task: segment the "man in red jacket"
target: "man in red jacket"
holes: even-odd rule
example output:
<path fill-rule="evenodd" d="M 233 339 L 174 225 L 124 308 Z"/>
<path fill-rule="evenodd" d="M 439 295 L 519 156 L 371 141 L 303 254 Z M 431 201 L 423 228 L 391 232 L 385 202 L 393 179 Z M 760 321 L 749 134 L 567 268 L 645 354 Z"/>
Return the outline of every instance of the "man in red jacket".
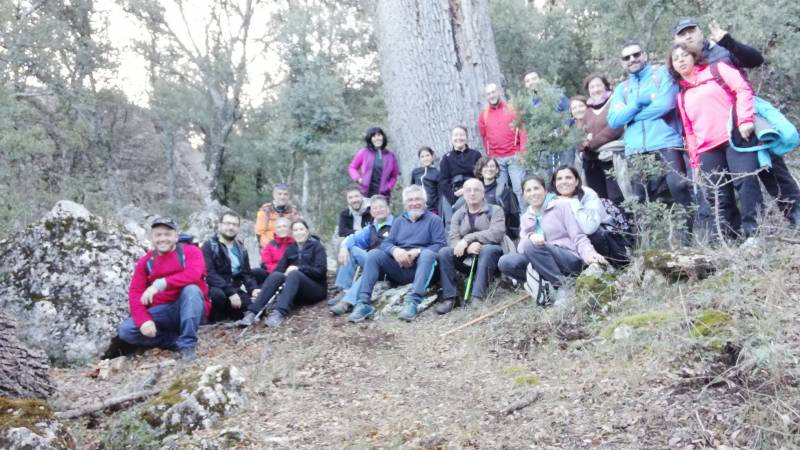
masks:
<path fill-rule="evenodd" d="M 523 198 L 521 182 L 525 175 L 525 169 L 522 163 L 522 154 L 525 150 L 527 135 L 521 124 L 515 124 L 518 118 L 517 114 L 512 107 L 502 100 L 500 88 L 495 83 L 490 83 L 485 87 L 485 92 L 488 103 L 488 107 L 481 112 L 479 118 L 479 129 L 483 142 L 484 149 L 489 157 L 496 159 L 501 170 L 498 180 L 498 184 L 509 185 L 509 181 L 520 205 L 526 205 Z"/>
<path fill-rule="evenodd" d="M 152 223 L 150 239 L 155 248 L 139 259 L 135 267 L 129 290 L 130 317 L 121 324 L 118 331 L 120 339 L 133 345 L 164 348 L 179 352 L 182 358 L 190 360 L 196 359 L 197 330 L 203 317 L 209 314 L 208 287 L 204 280 L 206 269 L 202 252 L 197 246 L 178 244 L 177 224 L 169 218 L 158 218 Z"/>

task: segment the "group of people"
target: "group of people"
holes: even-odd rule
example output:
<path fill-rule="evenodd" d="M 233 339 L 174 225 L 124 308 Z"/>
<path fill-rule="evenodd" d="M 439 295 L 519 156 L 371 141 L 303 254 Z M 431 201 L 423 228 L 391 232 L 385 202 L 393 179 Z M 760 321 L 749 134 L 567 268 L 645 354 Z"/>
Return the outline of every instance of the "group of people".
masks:
<path fill-rule="evenodd" d="M 444 315 L 457 306 L 485 299 L 491 280 L 501 273 L 522 285 L 540 304 L 564 302 L 569 296 L 568 280 L 590 263 L 626 265 L 633 244 L 629 222 L 620 205 L 627 198 L 698 206 L 685 225 L 696 231 L 712 222 L 723 223 L 721 239 L 754 238 L 762 210 L 761 184 L 775 197 L 791 224 L 800 224 L 800 190 L 781 157 L 746 150 L 757 141 L 753 92 L 742 69 L 763 64 L 763 56 L 712 24 L 710 42 L 695 19 L 682 19 L 673 30 L 674 42 L 665 65 L 650 64 L 643 44 L 629 41 L 619 55 L 629 77 L 613 88 L 604 74 L 590 74 L 583 83 L 586 95 L 563 99 L 555 108 L 572 113 L 574 124 L 585 132 L 585 139 L 559 157 L 549 179 L 527 173 L 523 160 L 528 138 L 515 110 L 502 99 L 502 90 L 493 82 L 485 87 L 488 105 L 477 118 L 485 155 L 469 147 L 467 127 L 457 126 L 451 130 L 451 149 L 442 156 L 437 168 L 435 151 L 425 146 L 418 150 L 420 166 L 411 173 L 411 183 L 402 190 L 403 213 L 394 215 L 389 200 L 399 176 L 398 161 L 382 128 L 369 128 L 362 147 L 347 167 L 353 183 L 344 193 L 347 206 L 339 216 L 335 289 L 340 291 L 327 301 L 331 314 L 359 323 L 376 314 L 371 295 L 378 280 L 412 285 L 398 317 L 411 322 L 432 283 L 438 278 L 442 293 L 434 311 Z M 153 221 L 150 235 L 154 248 L 137 262 L 129 294 L 131 317 L 121 324 L 118 336 L 131 344 L 171 348 L 193 359 L 200 322 L 231 319 L 244 328 L 253 324 L 262 311 L 269 309 L 265 324 L 277 328 L 296 306 L 315 303 L 328 298 L 326 250 L 293 204 L 286 184 L 275 184 L 271 201 L 258 210 L 255 229 L 261 249 L 261 268 L 251 268 L 246 250 L 237 238 L 241 218 L 230 211 L 221 216 L 217 233 L 200 247 L 180 242 L 176 223 L 164 217 Z M 642 175 L 628 169 L 633 159 L 647 153 L 667 167 L 661 175 Z M 537 92 L 544 84 L 538 73 L 530 72 L 524 79 L 534 107 L 541 105 Z M 457 281 L 459 271 L 468 279 L 460 294 Z M 697 168 L 715 188 L 697 181 Z"/>

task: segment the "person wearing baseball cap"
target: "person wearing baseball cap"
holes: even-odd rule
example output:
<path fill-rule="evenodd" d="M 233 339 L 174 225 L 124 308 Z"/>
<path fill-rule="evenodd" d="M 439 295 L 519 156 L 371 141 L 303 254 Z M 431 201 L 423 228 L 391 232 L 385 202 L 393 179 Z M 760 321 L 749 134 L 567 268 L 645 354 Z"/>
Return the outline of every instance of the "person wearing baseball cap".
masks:
<path fill-rule="evenodd" d="M 708 25 L 709 36 L 707 40 L 699 23 L 695 18 L 684 18 L 679 20 L 673 29 L 674 44 L 683 44 L 703 55 L 708 65 L 722 61 L 740 70 L 756 68 L 764 64 L 764 57 L 758 50 L 735 40 L 727 31 L 722 29 L 713 19 Z M 776 199 L 781 210 L 792 225 L 796 226 L 800 225 L 800 187 L 795 179 L 791 174 L 782 156 L 771 155 L 772 163 L 770 168 L 759 171 L 759 178 L 765 189 L 770 195 Z M 701 210 L 705 208 L 702 204 Z"/>
<path fill-rule="evenodd" d="M 210 308 L 207 285 L 205 281 L 206 269 L 203 253 L 198 247 L 178 242 L 178 227 L 175 221 L 167 217 L 158 217 L 151 224 L 150 239 L 154 248 L 139 259 L 135 267 L 129 290 L 129 302 L 131 317 L 122 322 L 118 330 L 119 338 L 127 343 L 139 346 L 164 348 L 178 352 L 183 359 L 196 360 L 197 330 L 203 317 L 208 315 Z"/>

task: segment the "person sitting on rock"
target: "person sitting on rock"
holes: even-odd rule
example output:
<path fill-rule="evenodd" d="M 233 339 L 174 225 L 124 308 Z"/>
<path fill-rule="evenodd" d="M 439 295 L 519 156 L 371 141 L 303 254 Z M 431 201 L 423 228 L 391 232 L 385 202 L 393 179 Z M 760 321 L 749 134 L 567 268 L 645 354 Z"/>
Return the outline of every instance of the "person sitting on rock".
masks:
<path fill-rule="evenodd" d="M 262 205 L 257 213 L 255 228 L 255 232 L 259 239 L 259 245 L 262 249 L 273 239 L 275 223 L 277 219 L 284 217 L 292 221 L 301 219 L 301 214 L 299 210 L 295 205 L 291 203 L 291 196 L 288 185 L 284 183 L 278 183 L 273 186 L 272 197 L 272 202 Z"/>
<path fill-rule="evenodd" d="M 248 253 L 242 242 L 237 239 L 240 225 L 240 216 L 230 210 L 222 214 L 218 226 L 218 232 L 207 240 L 202 246 L 207 272 L 207 281 L 209 288 L 209 295 L 212 305 L 209 321 L 214 322 L 226 319 L 241 319 L 243 312 L 249 305 L 252 297 L 257 296 L 260 289 L 256 277 L 250 269 Z"/>
<path fill-rule="evenodd" d="M 523 190 L 528 207 L 521 220 L 521 239 L 518 245 L 518 253 L 505 255 L 500 258 L 498 265 L 501 272 L 522 282 L 527 292 L 541 304 L 549 303 L 548 294 L 541 280 L 548 282 L 557 290 L 555 304 L 563 304 L 568 298 L 566 283 L 568 277 L 578 275 L 586 264 L 596 263 L 607 264 L 603 256 L 596 252 L 586 234 L 582 232 L 573 212 L 569 201 L 556 199 L 553 193 L 548 194 L 544 181 L 541 177 L 533 175 L 526 178 L 523 183 Z"/>
<path fill-rule="evenodd" d="M 196 246 L 178 243 L 177 224 L 170 218 L 157 218 L 151 225 L 150 240 L 155 248 L 139 259 L 135 267 L 129 290 L 129 300 L 131 317 L 122 322 L 118 329 L 119 339 L 138 346 L 163 348 L 178 351 L 183 359 L 196 359 L 197 330 L 203 317 L 209 314 L 211 307 L 208 297 L 208 287 L 205 281 L 206 269 L 202 251 Z"/>
<path fill-rule="evenodd" d="M 293 237 L 290 235 L 291 227 L 291 223 L 289 219 L 282 217 L 275 220 L 275 232 L 274 237 L 267 245 L 263 247 L 261 255 L 262 265 L 267 273 L 272 273 L 276 268 L 289 246 L 295 242 Z"/>
<path fill-rule="evenodd" d="M 503 209 L 499 206 L 488 203 L 485 199 L 484 185 L 479 179 L 468 179 L 463 186 L 465 206 L 454 213 L 448 232 L 448 246 L 441 248 L 438 253 L 440 279 L 443 295 L 443 299 L 435 309 L 438 314 L 445 314 L 451 311 L 458 302 L 457 290 L 455 283 L 456 268 L 468 271 L 472 270 L 464 264 L 465 259 L 473 257 L 474 275 L 470 302 L 483 299 L 487 285 L 497 268 L 497 263 L 503 252 L 501 245 L 506 229 Z"/>
<path fill-rule="evenodd" d="M 420 185 L 411 185 L 404 188 L 402 195 L 405 208 L 403 215 L 394 221 L 390 234 L 378 247 L 368 252 L 366 259 L 356 306 L 348 318 L 350 322 L 360 322 L 374 315 L 375 309 L 371 302 L 372 290 L 379 279 L 383 274 L 391 281 L 401 284 L 413 283 L 412 289 L 406 298 L 399 319 L 410 321 L 417 316 L 417 306 L 421 303 L 430 280 L 434 272 L 437 252 L 446 244 L 444 228 L 441 218 L 426 209 L 426 190 Z"/>
<path fill-rule="evenodd" d="M 373 223 L 345 239 L 340 246 L 338 258 L 340 266 L 337 276 L 336 285 L 346 290 L 332 298 L 329 303 L 331 313 L 336 316 L 344 314 L 349 311 L 356 302 L 362 278 L 356 276 L 357 267 L 363 268 L 367 252 L 378 247 L 383 240 L 389 235 L 394 219 L 388 204 L 388 199 L 381 195 L 376 195 L 370 198 L 371 209 L 373 218 Z"/>
<path fill-rule="evenodd" d="M 371 223 L 373 218 L 370 212 L 370 203 L 365 200 L 358 185 L 353 184 L 348 186 L 345 192 L 348 207 L 340 212 L 338 224 L 338 236 L 344 238 L 349 236 L 367 226 Z"/>
<path fill-rule="evenodd" d="M 519 239 L 520 215 L 520 209 L 516 197 L 506 184 L 498 183 L 497 178 L 500 172 L 500 166 L 495 158 L 482 157 L 476 164 L 474 170 L 475 176 L 483 182 L 484 188 L 484 197 L 487 203 L 501 207 L 505 215 L 506 233 L 510 239 L 515 240 Z"/>
<path fill-rule="evenodd" d="M 312 304 L 322 300 L 327 296 L 327 286 L 326 282 L 327 264 L 325 248 L 318 238 L 311 235 L 308 224 L 301 219 L 292 223 L 292 233 L 295 243 L 288 247 L 283 257 L 274 271 L 270 273 L 262 286 L 259 294 L 249 307 L 243 319 L 236 323 L 243 327 L 252 325 L 255 321 L 255 316 L 268 305 L 269 300 L 277 293 L 276 305 L 267 318 L 265 324 L 271 328 L 276 328 L 284 321 L 292 307 L 297 303 L 306 304 Z"/>

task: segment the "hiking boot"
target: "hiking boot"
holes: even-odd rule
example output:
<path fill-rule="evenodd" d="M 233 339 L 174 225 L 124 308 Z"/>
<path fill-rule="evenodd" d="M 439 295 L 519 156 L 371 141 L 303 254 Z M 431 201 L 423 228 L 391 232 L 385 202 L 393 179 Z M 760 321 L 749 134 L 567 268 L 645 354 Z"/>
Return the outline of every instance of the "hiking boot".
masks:
<path fill-rule="evenodd" d="M 398 316 L 399 319 L 409 322 L 413 321 L 417 315 L 417 304 L 410 300 L 406 300 L 402 309 Z"/>
<path fill-rule="evenodd" d="M 456 299 L 452 298 L 448 299 L 444 299 L 436 305 L 435 310 L 437 314 L 443 315 L 448 313 L 453 310 L 456 304 Z"/>
<path fill-rule="evenodd" d="M 350 304 L 344 301 L 340 301 L 328 309 L 334 316 L 339 316 L 347 313 L 353 308 Z"/>
<path fill-rule="evenodd" d="M 181 348 L 178 352 L 180 360 L 185 361 L 193 361 L 197 360 L 198 356 L 194 347 L 187 347 L 185 348 Z"/>
<path fill-rule="evenodd" d="M 347 320 L 351 322 L 356 323 L 361 322 L 374 316 L 376 310 L 371 304 L 362 302 L 357 304 L 354 308 L 352 313 L 348 316 Z"/>
<path fill-rule="evenodd" d="M 281 325 L 281 324 L 285 319 L 284 315 L 278 310 L 273 310 L 269 315 L 265 321 L 265 325 L 270 328 L 276 328 Z"/>
<path fill-rule="evenodd" d="M 256 314 L 250 311 L 247 311 L 242 319 L 239 320 L 235 322 L 235 325 L 241 328 L 245 328 L 250 326 L 255 322 L 255 318 Z"/>
<path fill-rule="evenodd" d="M 330 308 L 334 306 L 342 300 L 345 295 L 346 291 L 347 290 L 342 290 L 337 294 L 333 297 L 327 301 L 327 304 Z"/>

